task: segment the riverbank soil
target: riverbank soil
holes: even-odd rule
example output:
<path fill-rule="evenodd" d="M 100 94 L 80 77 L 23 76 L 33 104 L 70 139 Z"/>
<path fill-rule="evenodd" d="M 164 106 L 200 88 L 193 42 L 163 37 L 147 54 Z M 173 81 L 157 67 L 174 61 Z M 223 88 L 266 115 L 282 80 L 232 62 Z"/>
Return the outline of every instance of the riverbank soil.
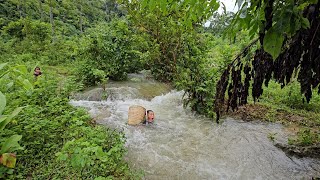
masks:
<path fill-rule="evenodd" d="M 307 157 L 320 158 L 320 125 L 319 121 L 320 113 L 310 111 L 293 109 L 285 109 L 266 103 L 256 103 L 254 104 L 249 104 L 239 107 L 237 110 L 228 112 L 226 115 L 239 119 L 246 121 L 257 121 L 257 120 L 269 122 L 277 122 L 282 124 L 285 126 L 285 130 L 290 136 L 288 139 L 288 144 L 278 143 L 274 143 L 275 146 L 281 149 L 286 153 L 290 155 L 294 155 L 300 157 Z M 274 136 L 269 139 L 273 140 Z"/>

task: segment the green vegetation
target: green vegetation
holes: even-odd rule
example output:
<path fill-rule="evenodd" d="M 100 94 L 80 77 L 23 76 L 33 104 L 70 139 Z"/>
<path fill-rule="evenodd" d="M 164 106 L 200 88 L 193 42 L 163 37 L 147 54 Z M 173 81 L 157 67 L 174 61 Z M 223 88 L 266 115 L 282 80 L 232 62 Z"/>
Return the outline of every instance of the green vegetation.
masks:
<path fill-rule="evenodd" d="M 189 67 L 189 65 L 194 63 L 195 59 L 201 59 L 197 57 L 203 50 L 204 41 L 201 42 L 202 39 L 196 31 L 197 27 L 201 27 L 202 23 L 209 18 L 212 13 L 218 9 L 219 5 L 218 1 L 194 1 L 196 0 L 179 1 L 135 0 L 120 0 L 120 2 L 125 8 L 128 13 L 129 20 L 137 27 L 140 32 L 143 32 L 152 40 L 154 48 L 149 49 L 154 55 L 149 64 L 149 67 L 156 79 L 163 81 L 170 82 L 174 80 L 180 72 L 178 70 L 179 67 Z"/>
<path fill-rule="evenodd" d="M 214 0 L 210 1 L 187 0 L 181 1 L 149 0 L 87 0 L 9 0 L 0 3 L 0 174 L 0 178 L 23 179 L 31 178 L 40 179 L 132 179 L 139 178 L 140 174 L 129 168 L 128 163 L 123 160 L 126 151 L 124 147 L 125 138 L 122 133 L 95 124 L 84 109 L 76 109 L 68 104 L 70 95 L 87 87 L 98 85 L 105 87 L 109 79 L 116 80 L 125 80 L 128 73 L 137 72 L 144 69 L 150 70 L 157 80 L 172 83 L 177 89 L 185 91 L 184 104 L 197 112 L 206 116 L 219 119 L 221 115 L 230 115 L 249 120 L 256 119 L 284 123 L 288 128 L 295 127 L 293 131 L 297 134 L 288 141 L 295 146 L 312 146 L 320 144 L 320 97 L 315 90 L 319 88 L 319 36 L 319 1 L 281 1 L 253 0 L 249 5 L 247 1 L 236 1 L 241 10 L 236 14 L 225 11 L 221 14 L 217 13 L 220 3 Z M 37 78 L 33 77 L 33 69 L 37 66 L 42 67 L 43 75 Z M 212 24 L 206 28 L 202 26 L 208 19 Z M 269 138 L 274 141 L 275 135 L 270 134 Z"/>
<path fill-rule="evenodd" d="M 1 3 L 0 26 L 0 51 L 2 55 L 0 59 L 0 103 L 0 179 L 24 179 L 28 178 L 43 179 L 104 179 L 122 179 L 139 178 L 140 174 L 131 170 L 123 158 L 126 152 L 124 135 L 120 132 L 96 125 L 84 109 L 77 109 L 69 105 L 69 97 L 73 92 L 81 90 L 86 86 L 106 83 L 108 78 L 117 79 L 125 79 L 126 73 L 141 70 L 146 56 L 143 50 L 147 45 L 143 39 L 135 35 L 125 19 L 119 19 L 121 12 L 115 5 L 114 1 L 60 1 L 37 1 L 28 0 L 26 1 L 6 1 Z M 35 66 L 41 67 L 43 75 L 35 79 L 32 74 Z"/>
<path fill-rule="evenodd" d="M 263 119 L 270 121 L 275 122 L 279 121 L 289 126 L 297 126 L 296 130 L 298 136 L 290 138 L 291 143 L 302 145 L 302 146 L 318 144 L 320 141 L 320 128 L 319 130 L 320 124 L 320 95 L 314 95 L 313 99 L 308 103 L 303 101 L 303 95 L 299 92 L 300 86 L 295 80 L 289 85 L 281 90 L 280 85 L 274 82 L 270 82 L 269 87 L 265 89 L 265 93 L 261 98 L 259 103 L 267 108 L 268 108 Z"/>
<path fill-rule="evenodd" d="M 281 86 L 273 81 L 269 82 L 269 86 L 264 88 L 264 93 L 261 97 L 258 102 L 254 102 L 252 98 L 249 98 L 249 102 L 247 105 L 240 107 L 235 111 L 228 114 L 248 121 L 257 120 L 257 119 L 270 122 L 279 122 L 286 125 L 287 129 L 298 135 L 295 137 L 290 137 L 289 142 L 296 145 L 302 146 L 317 145 L 320 141 L 319 137 L 320 131 L 319 126 L 320 128 L 320 95 L 314 95 L 313 99 L 308 103 L 303 101 L 303 95 L 299 92 L 300 86 L 298 82 L 294 81 L 289 85 L 282 89 Z"/>
<path fill-rule="evenodd" d="M 256 0 L 249 2 L 237 1 L 240 9 L 236 14 L 230 26 L 231 31 L 235 36 L 241 28 L 249 31 L 250 38 L 259 37 L 248 45 L 246 49 L 226 68 L 217 85 L 217 91 L 215 101 L 215 109 L 218 121 L 224 105 L 226 91 L 229 97 L 226 104 L 234 110 L 239 106 L 246 104 L 249 93 L 250 84 L 252 87 L 252 95 L 255 101 L 263 94 L 263 85 L 268 86 L 269 81 L 273 79 L 283 87 L 290 84 L 293 79 L 297 79 L 300 84 L 300 91 L 305 97 L 305 101 L 309 102 L 314 94 L 312 90 L 318 89 L 318 95 L 320 92 L 320 71 L 319 73 L 320 65 L 318 61 L 319 57 L 320 31 L 318 31 L 320 16 L 319 10 L 320 2 L 316 0 L 298 1 L 281 1 L 275 0 L 265 1 Z M 256 50 L 251 46 L 259 41 L 259 48 Z M 248 52 L 255 50 L 254 57 Z"/>
<path fill-rule="evenodd" d="M 92 120 L 84 109 L 77 109 L 68 104 L 69 86 L 64 87 L 60 87 L 58 82 L 65 81 L 71 83 L 63 76 L 56 78 L 59 74 L 55 71 L 51 71 L 44 65 L 45 75 L 40 77 L 33 83 L 35 87 L 30 95 L 23 90 L 16 89 L 13 86 L 9 91 L 12 93 L 6 93 L 6 97 L 9 103 L 4 112 L 12 112 L 15 107 L 24 107 L 22 111 L 12 119 L 11 123 L 0 133 L 1 141 L 18 134 L 22 137 L 19 144 L 24 148 L 18 151 L 15 171 L 5 167 L 1 167 L 1 177 L 14 177 L 18 178 L 31 177 L 43 179 L 54 178 L 83 178 L 88 179 L 98 177 L 120 178 L 131 177 L 135 176 L 124 161 L 123 156 L 126 151 L 124 148 L 124 137 L 122 133 L 96 125 Z M 52 169 L 64 169 L 60 171 L 52 171 Z M 29 72 L 29 81 L 33 81 L 31 77 Z M 10 149 L 12 152 L 18 149 Z"/>

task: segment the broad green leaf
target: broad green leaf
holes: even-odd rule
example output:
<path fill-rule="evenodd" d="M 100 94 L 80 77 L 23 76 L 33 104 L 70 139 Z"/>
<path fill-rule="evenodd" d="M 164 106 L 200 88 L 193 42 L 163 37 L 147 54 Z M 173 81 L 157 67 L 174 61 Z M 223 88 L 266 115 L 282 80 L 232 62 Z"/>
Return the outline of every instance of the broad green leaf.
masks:
<path fill-rule="evenodd" d="M 160 8 L 164 15 L 167 14 L 167 5 L 166 1 L 160 1 Z"/>
<path fill-rule="evenodd" d="M 302 22 L 301 23 L 300 19 L 296 18 L 292 18 L 292 21 L 295 22 L 291 24 L 292 28 L 291 30 L 293 31 L 291 33 L 293 34 L 301 28 Z"/>
<path fill-rule="evenodd" d="M 303 17 L 301 19 L 302 23 L 301 21 L 302 27 L 302 28 L 306 29 L 310 28 L 310 23 L 308 19 Z"/>
<path fill-rule="evenodd" d="M 23 87 L 23 83 L 24 79 L 22 76 L 17 76 L 16 79 L 16 84 L 18 84 L 18 85 Z"/>
<path fill-rule="evenodd" d="M 29 80 L 25 79 L 21 76 L 17 77 L 16 78 L 16 83 L 20 86 L 21 86 L 26 90 L 28 91 L 33 90 L 33 86 L 30 82 Z"/>
<path fill-rule="evenodd" d="M 1 78 L 8 74 L 9 72 L 9 70 L 6 71 L 0 75 L 0 79 Z"/>
<path fill-rule="evenodd" d="M 20 141 L 22 137 L 21 135 L 13 135 L 10 137 L 4 142 L 0 151 L 0 154 L 11 152 L 13 152 L 17 150 L 23 149 L 18 143 L 19 139 Z"/>
<path fill-rule="evenodd" d="M 55 154 L 57 156 L 57 160 L 62 161 L 66 161 L 68 157 L 68 154 L 59 152 Z"/>
<path fill-rule="evenodd" d="M 4 111 L 6 104 L 6 98 L 4 94 L 0 91 L 0 114 L 1 116 L 3 111 Z"/>
<path fill-rule="evenodd" d="M 275 60 L 279 55 L 281 51 L 282 44 L 284 40 L 282 33 L 280 33 L 274 30 L 274 28 L 271 28 L 265 35 L 263 42 L 263 47 L 265 51 L 272 55 L 273 59 Z"/>
<path fill-rule="evenodd" d="M 27 90 L 32 90 L 33 89 L 33 85 L 31 84 L 29 80 L 25 79 L 24 78 L 23 85 L 24 89 Z"/>
<path fill-rule="evenodd" d="M 0 65 L 0 70 L 1 70 L 9 63 L 3 63 L 1 64 Z"/>
<path fill-rule="evenodd" d="M 149 3 L 149 7 L 151 12 L 155 9 L 157 1 L 156 3 L 156 0 L 151 0 Z"/>
<path fill-rule="evenodd" d="M 0 115 L 0 124 L 6 120 L 8 116 L 2 115 Z"/>
<path fill-rule="evenodd" d="M 1 155 L 0 158 L 0 164 L 2 164 L 7 167 L 10 168 L 14 168 L 16 163 L 16 155 L 12 153 L 5 153 Z"/>
<path fill-rule="evenodd" d="M 19 107 L 15 109 L 11 114 L 11 115 L 8 116 L 4 121 L 0 122 L 0 130 L 3 130 L 5 127 L 12 119 L 14 117 L 23 109 L 23 107 Z"/>
<path fill-rule="evenodd" d="M 300 4 L 297 8 L 300 12 L 301 11 L 305 10 L 305 8 L 311 4 L 315 4 L 319 1 L 317 0 L 308 0 L 305 2 L 301 1 L 304 2 Z"/>
<path fill-rule="evenodd" d="M 27 68 L 25 65 L 17 65 L 19 66 L 15 66 L 14 69 L 18 70 L 19 72 L 23 74 L 27 74 L 28 73 Z"/>
<path fill-rule="evenodd" d="M 210 7 L 215 11 L 217 11 L 220 7 L 220 1 L 214 0 L 215 1 L 211 0 L 209 4 Z"/>
<path fill-rule="evenodd" d="M 11 82 L 7 84 L 7 89 L 10 89 L 13 85 L 15 83 Z"/>
<path fill-rule="evenodd" d="M 81 168 L 85 167 L 85 162 L 86 164 L 85 158 L 80 154 L 73 154 L 71 158 L 71 163 L 72 167 Z"/>
<path fill-rule="evenodd" d="M 97 155 L 97 158 L 101 159 L 105 156 L 105 152 L 104 154 L 102 147 L 101 147 L 97 148 L 97 150 L 95 152 L 96 157 Z"/>
<path fill-rule="evenodd" d="M 143 0 L 141 3 L 141 9 L 143 9 L 147 6 L 148 2 L 148 0 Z"/>
<path fill-rule="evenodd" d="M 197 0 L 191 0 L 190 5 L 190 6 L 194 6 L 197 2 Z"/>
<path fill-rule="evenodd" d="M 258 29 L 258 24 L 257 23 L 253 23 L 253 25 L 250 30 L 249 33 L 250 39 L 253 39 L 256 34 L 256 33 Z"/>

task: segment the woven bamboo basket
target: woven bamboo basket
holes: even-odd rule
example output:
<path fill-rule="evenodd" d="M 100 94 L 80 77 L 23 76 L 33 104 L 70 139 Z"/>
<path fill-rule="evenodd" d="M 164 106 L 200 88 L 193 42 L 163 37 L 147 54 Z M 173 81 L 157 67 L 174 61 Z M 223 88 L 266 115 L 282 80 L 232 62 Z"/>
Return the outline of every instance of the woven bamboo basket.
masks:
<path fill-rule="evenodd" d="M 146 109 L 144 107 L 136 105 L 134 105 L 129 107 L 128 118 L 128 124 L 131 125 L 137 125 L 141 123 L 145 120 L 145 115 Z"/>

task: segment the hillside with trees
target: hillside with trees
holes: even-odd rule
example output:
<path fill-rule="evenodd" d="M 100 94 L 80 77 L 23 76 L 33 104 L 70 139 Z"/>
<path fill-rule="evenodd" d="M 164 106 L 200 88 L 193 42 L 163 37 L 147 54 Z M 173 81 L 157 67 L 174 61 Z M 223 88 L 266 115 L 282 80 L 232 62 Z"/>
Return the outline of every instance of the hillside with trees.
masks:
<path fill-rule="evenodd" d="M 320 128 L 320 2 L 316 0 L 253 0 L 247 1 L 237 0 L 235 5 L 239 7 L 239 12 L 227 12 L 223 4 L 216 0 L 207 1 L 201 0 L 168 1 L 163 0 L 5 0 L 0 2 L 0 179 L 143 179 L 143 173 L 130 167 L 130 163 L 125 160 L 126 150 L 124 133 L 104 126 L 98 125 L 85 109 L 75 108 L 68 103 L 74 94 L 96 86 L 105 86 L 110 81 L 126 81 L 129 74 L 149 70 L 155 80 L 170 84 L 175 89 L 184 91 L 183 104 L 193 111 L 218 123 L 223 123 L 223 118 L 230 116 L 249 121 L 279 122 L 288 127 L 295 126 L 294 136 L 288 139 L 289 146 L 277 145 L 290 153 L 319 158 Z M 40 78 L 33 75 L 35 67 L 40 67 L 43 74 Z M 222 8 L 222 13 L 218 13 L 218 8 Z M 206 28 L 203 24 L 211 22 Z"/>

